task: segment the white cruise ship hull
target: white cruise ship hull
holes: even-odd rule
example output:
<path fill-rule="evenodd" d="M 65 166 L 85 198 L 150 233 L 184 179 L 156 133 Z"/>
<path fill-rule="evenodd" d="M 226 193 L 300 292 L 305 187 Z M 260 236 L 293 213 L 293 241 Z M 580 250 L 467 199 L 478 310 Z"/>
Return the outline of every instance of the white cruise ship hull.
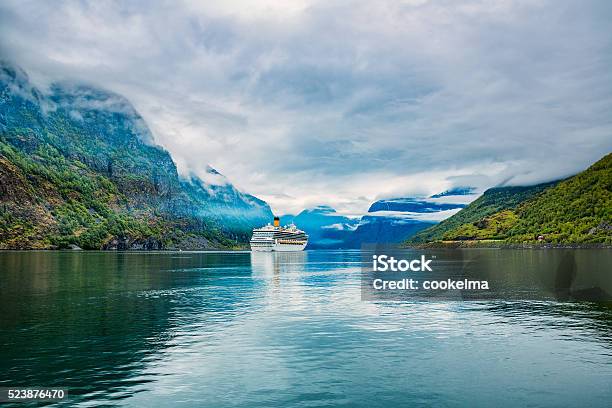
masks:
<path fill-rule="evenodd" d="M 251 251 L 256 252 L 290 252 L 303 251 L 307 245 L 307 241 L 301 244 L 290 244 L 278 243 L 270 242 L 272 243 L 263 244 L 259 243 L 255 245 L 256 244 L 251 244 Z"/>

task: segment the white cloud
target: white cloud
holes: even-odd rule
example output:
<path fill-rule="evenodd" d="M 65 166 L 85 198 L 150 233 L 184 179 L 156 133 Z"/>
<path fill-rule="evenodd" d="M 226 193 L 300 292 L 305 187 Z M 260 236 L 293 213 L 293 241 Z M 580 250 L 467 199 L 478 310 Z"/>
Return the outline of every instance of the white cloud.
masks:
<path fill-rule="evenodd" d="M 379 217 L 395 219 L 402 220 L 408 220 L 429 221 L 438 222 L 450 217 L 455 214 L 461 210 L 461 208 L 445 210 L 427 213 L 421 213 L 398 211 L 379 211 L 367 213 L 367 217 Z"/>
<path fill-rule="evenodd" d="M 374 199 L 414 194 L 430 195 L 456 185 L 474 185 L 482 189 L 499 183 L 524 184 L 550 180 L 578 172 L 612 149 L 612 125 L 608 117 L 612 107 L 612 32 L 609 28 L 612 7 L 608 1 L 526 1 L 516 0 L 468 1 L 335 1 L 113 2 L 43 2 L 4 0 L 0 6 L 0 54 L 23 66 L 40 84 L 59 79 L 92 82 L 126 96 L 149 123 L 156 141 L 171 152 L 182 174 L 193 172 L 205 177 L 209 163 L 239 187 L 269 201 L 278 213 L 298 212 L 303 208 L 327 203 L 348 216 L 363 213 Z"/>

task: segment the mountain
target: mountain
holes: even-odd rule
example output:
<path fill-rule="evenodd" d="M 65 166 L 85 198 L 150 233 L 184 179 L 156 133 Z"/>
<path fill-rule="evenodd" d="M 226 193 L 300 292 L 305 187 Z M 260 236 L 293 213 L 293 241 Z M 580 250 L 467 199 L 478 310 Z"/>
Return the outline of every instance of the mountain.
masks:
<path fill-rule="evenodd" d="M 452 217 L 435 226 L 416 235 L 410 242 L 419 243 L 442 240 L 465 241 L 494 240 L 513 243 L 530 243 L 539 241 L 556 244 L 567 244 L 612 243 L 612 154 L 608 154 L 586 170 L 565 180 L 528 187 L 507 187 L 488 190 L 483 196 Z"/>
<path fill-rule="evenodd" d="M 497 187 L 486 190 L 481 196 L 459 212 L 435 225 L 416 234 L 409 241 L 413 243 L 421 243 L 443 239 L 444 235 L 448 232 L 464 224 L 476 222 L 499 211 L 514 208 L 523 201 L 541 192 L 556 183 L 556 182 L 524 187 Z"/>
<path fill-rule="evenodd" d="M 225 180 L 215 186 L 194 176 L 182 180 L 169 153 L 159 146 L 154 145 L 151 133 L 144 120 L 127 100 L 121 96 L 95 87 L 65 83 L 53 84 L 45 94 L 31 84 L 26 72 L 6 62 L 0 62 L 0 249 L 67 247 L 73 245 L 90 249 L 145 249 L 227 247 L 246 242 L 252 227 L 264 223 L 273 216 L 265 202 L 239 191 Z"/>
<path fill-rule="evenodd" d="M 371 215 L 367 214 L 362 216 L 359 225 L 351 235 L 348 241 L 350 247 L 360 247 L 360 245 L 368 243 L 391 244 L 399 243 L 404 241 L 411 236 L 418 232 L 435 224 L 437 221 L 424 221 L 396 215 Z"/>
<path fill-rule="evenodd" d="M 416 233 L 433 225 L 445 218 L 450 216 L 465 206 L 457 196 L 473 195 L 473 188 L 463 188 L 459 190 L 452 190 L 430 197 L 418 197 L 398 198 L 379 200 L 371 204 L 368 212 L 359 218 L 351 218 L 338 214 L 334 208 L 324 205 L 302 211 L 297 216 L 289 215 L 280 218 L 283 223 L 294 223 L 309 234 L 309 243 L 308 248 L 325 248 L 329 249 L 344 248 L 358 248 L 365 243 L 401 243 Z"/>
<path fill-rule="evenodd" d="M 337 213 L 335 209 L 329 206 L 322 205 L 311 209 L 304 210 L 296 216 L 288 215 L 282 216 L 281 220 L 283 224 L 293 223 L 306 232 L 309 236 L 308 249 L 325 249 L 350 248 L 348 241 L 360 220 L 347 217 Z"/>
<path fill-rule="evenodd" d="M 417 233 L 434 225 L 443 219 L 450 216 L 466 205 L 461 202 L 455 202 L 456 196 L 464 196 L 472 194 L 473 189 L 469 188 L 448 190 L 448 191 L 428 197 L 416 197 L 385 199 L 374 202 L 370 207 L 367 214 L 363 216 L 353 235 L 353 239 L 359 246 L 363 243 L 384 243 L 391 244 L 400 243 Z"/>
<path fill-rule="evenodd" d="M 194 213 L 195 216 L 216 221 L 230 231 L 239 231 L 249 236 L 253 228 L 264 225 L 272 220 L 273 216 L 270 208 L 266 202 L 253 196 L 240 191 L 231 184 L 228 179 L 210 166 L 206 172 L 214 178 L 215 184 L 203 182 L 196 174 L 180 180 L 181 187 L 193 201 L 199 204 Z"/>

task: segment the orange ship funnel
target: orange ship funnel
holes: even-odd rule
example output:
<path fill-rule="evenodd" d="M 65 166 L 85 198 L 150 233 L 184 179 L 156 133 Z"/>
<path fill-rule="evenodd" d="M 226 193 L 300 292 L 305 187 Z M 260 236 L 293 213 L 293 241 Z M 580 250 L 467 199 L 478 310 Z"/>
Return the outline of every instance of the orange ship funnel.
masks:
<path fill-rule="evenodd" d="M 273 225 L 276 227 L 280 227 L 280 218 L 276 216 L 275 215 Z"/>

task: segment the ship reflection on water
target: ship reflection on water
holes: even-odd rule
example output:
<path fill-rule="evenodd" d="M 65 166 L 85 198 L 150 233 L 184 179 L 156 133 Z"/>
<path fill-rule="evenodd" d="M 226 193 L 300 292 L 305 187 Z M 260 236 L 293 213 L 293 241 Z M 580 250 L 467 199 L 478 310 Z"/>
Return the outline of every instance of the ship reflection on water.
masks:
<path fill-rule="evenodd" d="M 281 275 L 291 274 L 295 274 L 303 271 L 304 265 L 308 263 L 308 251 L 302 252 L 251 252 L 251 262 L 252 274 L 254 278 L 271 279 L 275 284 L 279 284 Z"/>

